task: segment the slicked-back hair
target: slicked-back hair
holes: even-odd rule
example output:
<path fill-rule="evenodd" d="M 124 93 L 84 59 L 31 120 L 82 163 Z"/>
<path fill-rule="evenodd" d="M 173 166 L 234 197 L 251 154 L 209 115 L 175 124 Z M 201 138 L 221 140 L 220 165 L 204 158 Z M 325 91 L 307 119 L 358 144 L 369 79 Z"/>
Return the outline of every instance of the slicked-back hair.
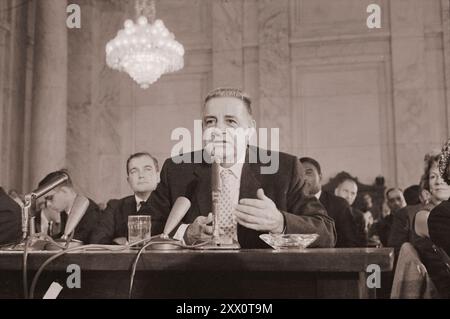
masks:
<path fill-rule="evenodd" d="M 227 87 L 221 87 L 213 90 L 209 92 L 204 101 L 204 107 L 208 101 L 214 98 L 221 97 L 233 97 L 242 100 L 250 116 L 251 114 L 252 117 L 252 109 L 251 104 L 252 104 L 250 96 L 246 93 L 241 90 L 242 89 Z"/>
<path fill-rule="evenodd" d="M 315 159 L 308 157 L 303 157 L 299 159 L 302 164 L 307 163 L 308 163 L 314 166 L 316 169 L 319 175 L 321 175 L 321 169 L 320 165 Z"/>
<path fill-rule="evenodd" d="M 62 169 L 57 171 L 52 172 L 47 175 L 39 182 L 38 187 L 40 187 L 63 175 L 67 175 L 68 176 L 68 180 L 60 185 L 61 186 L 73 187 L 73 184 L 70 176 L 67 169 Z"/>
<path fill-rule="evenodd" d="M 159 172 L 159 164 L 157 159 L 149 153 L 147 152 L 139 152 L 137 153 L 131 154 L 127 160 L 126 165 L 126 169 L 127 177 L 129 174 L 129 164 L 132 159 L 142 157 L 149 157 L 153 160 L 156 171 Z"/>
<path fill-rule="evenodd" d="M 397 190 L 399 190 L 403 195 L 403 190 L 401 188 L 397 187 L 394 187 L 390 188 L 386 191 L 385 196 L 386 194 L 386 200 L 388 197 L 390 192 Z"/>

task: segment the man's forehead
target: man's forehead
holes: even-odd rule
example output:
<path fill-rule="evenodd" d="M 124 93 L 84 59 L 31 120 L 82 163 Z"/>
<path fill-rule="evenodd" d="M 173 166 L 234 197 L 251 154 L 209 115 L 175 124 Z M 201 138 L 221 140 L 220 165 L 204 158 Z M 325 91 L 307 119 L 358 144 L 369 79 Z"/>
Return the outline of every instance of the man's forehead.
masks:
<path fill-rule="evenodd" d="M 389 191 L 388 198 L 397 198 L 401 197 L 401 191 L 396 189 L 397 190 L 392 190 L 390 193 Z"/>
<path fill-rule="evenodd" d="M 130 169 L 137 166 L 150 166 L 154 167 L 154 162 L 152 158 L 148 156 L 141 156 L 139 157 L 138 157 L 131 159 L 130 164 Z"/>
<path fill-rule="evenodd" d="M 243 114 L 247 112 L 245 103 L 241 99 L 234 97 L 216 97 L 211 99 L 205 104 L 204 111 L 204 115 L 213 115 L 219 113 L 226 115 L 239 115 Z"/>

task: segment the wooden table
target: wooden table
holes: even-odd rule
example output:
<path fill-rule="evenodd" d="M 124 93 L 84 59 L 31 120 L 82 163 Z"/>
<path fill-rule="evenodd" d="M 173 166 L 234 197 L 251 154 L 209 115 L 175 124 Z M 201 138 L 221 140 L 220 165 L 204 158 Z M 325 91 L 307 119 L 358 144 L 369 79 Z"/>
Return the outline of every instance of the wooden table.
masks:
<path fill-rule="evenodd" d="M 132 297 L 142 298 L 374 298 L 377 290 L 366 287 L 366 279 L 372 273 L 367 271 L 368 265 L 376 264 L 382 272 L 392 271 L 393 263 L 393 250 L 389 248 L 358 248 L 338 249 L 327 249 L 286 250 L 282 251 L 268 250 L 210 251 L 176 250 L 172 251 L 147 251 L 141 256 Z M 36 292 L 36 297 L 41 298 L 51 282 L 56 281 L 65 286 L 59 297 L 66 298 L 127 298 L 130 271 L 136 252 L 128 250 L 119 252 L 99 251 L 69 253 L 52 262 L 43 273 Z M 22 252 L 0 251 L 0 298 L 22 298 Z M 66 280 L 69 275 L 66 271 L 69 264 L 79 265 L 81 269 L 81 288 L 67 289 Z M 28 259 L 29 279 L 45 260 L 55 252 L 31 252 Z"/>

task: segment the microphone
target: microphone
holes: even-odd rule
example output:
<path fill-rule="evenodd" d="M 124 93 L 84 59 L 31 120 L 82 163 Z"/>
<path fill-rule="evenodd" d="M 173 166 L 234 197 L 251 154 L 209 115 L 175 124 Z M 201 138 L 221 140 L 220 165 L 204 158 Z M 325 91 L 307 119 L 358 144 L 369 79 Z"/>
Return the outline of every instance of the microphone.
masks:
<path fill-rule="evenodd" d="M 39 187 L 30 193 L 31 196 L 35 199 L 42 197 L 44 195 L 56 187 L 67 181 L 69 178 L 68 174 L 63 173 L 59 176 L 53 179 L 48 183 L 40 187 Z"/>
<path fill-rule="evenodd" d="M 170 212 L 164 228 L 163 232 L 160 236 L 161 242 L 153 243 L 150 247 L 150 249 L 155 250 L 176 250 L 181 249 L 180 242 L 177 240 L 171 239 L 169 235 L 175 228 L 183 218 L 185 216 L 191 205 L 191 203 L 189 199 L 183 196 L 179 196 L 176 200 Z"/>
<path fill-rule="evenodd" d="M 24 205 L 22 208 L 21 216 L 22 224 L 21 226 L 23 239 L 27 238 L 30 232 L 30 219 L 32 208 L 32 202 L 37 199 L 41 197 L 53 189 L 67 181 L 69 177 L 66 173 L 62 173 L 61 175 L 53 179 L 46 184 L 39 187 L 30 193 L 24 196 Z"/>
<path fill-rule="evenodd" d="M 176 200 L 170 212 L 164 228 L 163 234 L 160 236 L 163 238 L 169 238 L 169 235 L 175 228 L 184 217 L 188 211 L 191 205 L 191 203 L 189 199 L 183 196 L 179 196 Z"/>
<path fill-rule="evenodd" d="M 69 214 L 62 239 L 67 240 L 72 232 L 73 232 L 80 221 L 85 214 L 87 210 L 89 205 L 89 201 L 86 197 L 81 195 L 77 195 L 75 199 Z"/>

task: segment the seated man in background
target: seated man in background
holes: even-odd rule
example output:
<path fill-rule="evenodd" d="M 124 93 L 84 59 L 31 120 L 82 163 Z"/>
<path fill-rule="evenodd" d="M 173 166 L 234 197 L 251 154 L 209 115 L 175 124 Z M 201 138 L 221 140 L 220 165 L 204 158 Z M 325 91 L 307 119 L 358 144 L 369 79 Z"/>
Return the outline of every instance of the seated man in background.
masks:
<path fill-rule="evenodd" d="M 363 247 L 367 246 L 368 242 L 368 235 L 369 221 L 364 218 L 364 213 L 361 211 L 353 207 L 352 206 L 357 196 L 358 188 L 356 181 L 350 178 L 346 178 L 340 182 L 337 186 L 335 190 L 335 195 L 344 199 L 348 203 L 351 215 L 352 215 L 354 226 L 354 231 L 355 237 L 359 247 Z"/>
<path fill-rule="evenodd" d="M 0 245 L 18 242 L 21 238 L 22 233 L 21 226 L 21 208 L 16 201 L 6 194 L 6 193 L 0 186 Z"/>
<path fill-rule="evenodd" d="M 322 174 L 320 165 L 316 160 L 309 157 L 301 157 L 300 161 L 304 168 L 305 172 L 305 185 L 303 189 L 304 194 L 308 196 L 315 196 L 327 210 L 328 215 L 334 219 L 337 237 L 336 248 L 351 247 L 362 247 L 367 246 L 364 237 L 357 233 L 357 228 L 349 205 L 347 201 L 326 191 L 323 191 L 321 183 L 322 179 Z"/>
<path fill-rule="evenodd" d="M 39 186 L 40 187 L 48 183 L 63 174 L 67 174 L 69 178 L 67 181 L 47 193 L 44 198 L 47 206 L 48 207 L 53 210 L 60 213 L 60 233 L 54 236 L 56 238 L 61 236 L 64 232 L 68 217 L 71 213 L 71 210 L 77 196 L 78 195 L 73 186 L 72 180 L 65 170 L 60 170 L 48 174 L 45 178 L 40 181 Z M 90 237 L 100 215 L 100 210 L 96 203 L 89 199 L 89 205 L 86 211 L 76 227 L 74 232 L 73 239 L 81 241 L 86 244 L 89 243 Z"/>
<path fill-rule="evenodd" d="M 419 205 L 421 203 L 420 199 L 421 189 L 420 185 L 411 185 L 405 189 L 403 193 L 407 206 Z"/>
<path fill-rule="evenodd" d="M 386 198 L 387 206 L 389 207 L 389 211 L 386 216 L 385 216 L 379 220 L 376 226 L 376 232 L 379 236 L 380 240 L 384 247 L 387 247 L 395 214 L 399 211 L 398 210 L 406 206 L 406 202 L 404 198 L 403 191 L 399 188 L 391 188 L 386 191 Z"/>
<path fill-rule="evenodd" d="M 91 239 L 91 243 L 104 244 L 125 244 L 127 239 L 128 233 L 127 223 L 129 215 L 137 215 L 142 214 L 147 207 L 147 201 L 159 182 L 159 168 L 157 159 L 147 152 L 140 152 L 130 156 L 126 162 L 127 180 L 134 194 L 118 200 L 110 200 L 97 225 Z"/>
<path fill-rule="evenodd" d="M 238 243 L 243 248 L 269 248 L 259 237 L 262 233 L 287 234 L 297 233 L 304 234 L 318 233 L 319 237 L 311 246 L 320 247 L 333 247 L 335 243 L 335 232 L 334 223 L 318 200 L 303 194 L 304 180 L 303 170 L 297 158 L 289 154 L 265 151 L 249 145 L 249 140 L 256 125 L 252 115 L 251 100 L 249 96 L 238 89 L 230 88 L 220 88 L 210 92 L 205 99 L 203 107 L 203 131 L 211 133 L 212 141 L 207 144 L 208 138 L 204 139 L 206 146 L 202 150 L 167 159 L 161 171 L 161 182 L 149 198 L 152 217 L 152 234 L 161 234 L 169 214 L 177 198 L 181 196 L 187 197 L 192 203 L 176 232 L 175 237 L 183 240 L 188 244 L 211 239 L 213 234 L 212 193 L 211 189 L 212 157 L 218 158 L 221 162 L 219 170 L 221 190 L 218 201 L 220 241 Z M 262 161 L 261 154 L 269 157 L 269 161 Z"/>

